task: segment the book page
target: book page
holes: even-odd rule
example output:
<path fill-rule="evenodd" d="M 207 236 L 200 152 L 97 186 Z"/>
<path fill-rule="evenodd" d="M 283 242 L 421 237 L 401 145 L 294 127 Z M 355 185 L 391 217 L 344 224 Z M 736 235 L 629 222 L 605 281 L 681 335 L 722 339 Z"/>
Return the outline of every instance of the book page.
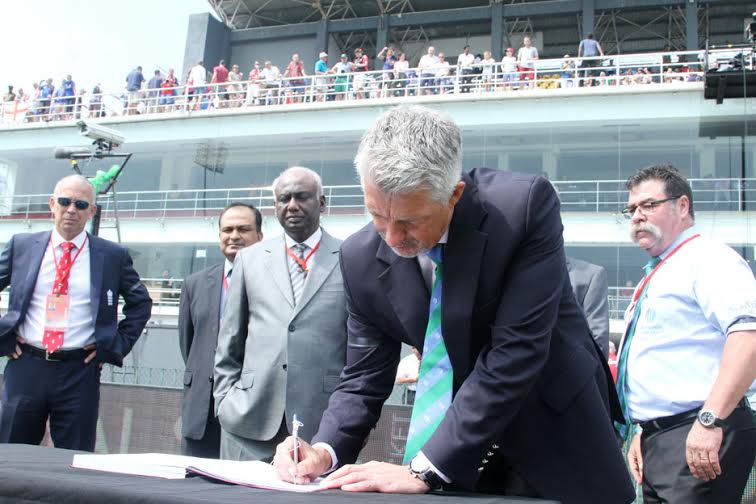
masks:
<path fill-rule="evenodd" d="M 238 461 L 203 459 L 196 459 L 200 462 L 188 466 L 186 471 L 229 483 L 265 489 L 303 493 L 308 493 L 323 490 L 320 486 L 321 477 L 311 483 L 297 485 L 282 481 L 278 477 L 277 473 L 272 465 L 258 461 Z"/>
<path fill-rule="evenodd" d="M 72 467 L 76 468 L 118 473 L 166 478 L 171 479 L 181 479 L 185 477 L 187 466 L 204 459 L 186 456 L 154 453 L 144 454 L 76 454 L 73 458 Z"/>

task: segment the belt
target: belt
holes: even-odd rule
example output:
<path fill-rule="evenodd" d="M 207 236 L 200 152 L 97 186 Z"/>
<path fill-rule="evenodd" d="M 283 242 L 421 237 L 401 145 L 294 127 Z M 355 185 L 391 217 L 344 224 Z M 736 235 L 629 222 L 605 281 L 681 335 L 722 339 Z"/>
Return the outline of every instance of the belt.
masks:
<path fill-rule="evenodd" d="M 697 418 L 700 408 L 697 408 L 689 411 L 640 423 L 640 427 L 642 428 L 644 434 L 648 435 L 658 431 L 681 425 Z M 750 406 L 746 398 L 742 398 L 735 407 L 737 408 L 742 407 L 749 408 Z"/>
<path fill-rule="evenodd" d="M 83 360 L 92 352 L 84 349 L 60 350 L 50 353 L 43 349 L 25 343 L 19 344 L 19 346 L 23 353 L 28 353 L 33 356 L 42 358 L 46 360 L 55 362 L 60 361 L 79 360 Z"/>

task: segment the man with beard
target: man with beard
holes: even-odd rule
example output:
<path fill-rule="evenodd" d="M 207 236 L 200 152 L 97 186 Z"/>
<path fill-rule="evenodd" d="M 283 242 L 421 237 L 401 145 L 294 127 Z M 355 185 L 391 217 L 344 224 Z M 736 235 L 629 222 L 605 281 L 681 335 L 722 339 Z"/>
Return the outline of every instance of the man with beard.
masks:
<path fill-rule="evenodd" d="M 308 168 L 292 167 L 283 172 L 273 183 L 276 215 L 285 232 L 283 236 L 261 242 L 239 252 L 234 263 L 234 278 L 227 301 L 216 352 L 214 393 L 217 414 L 221 427 L 221 458 L 239 460 L 271 460 L 276 446 L 290 433 L 295 413 L 303 424 L 298 430 L 302 438 L 309 440 L 315 432 L 344 365 L 346 348 L 346 305 L 339 260 L 340 242 L 320 227 L 320 214 L 327 208 L 319 175 Z"/>
<path fill-rule="evenodd" d="M 566 503 L 628 503 L 635 497 L 610 420 L 610 403 L 614 400 L 616 418 L 622 419 L 608 368 L 593 339 L 567 279 L 558 196 L 544 177 L 478 168 L 462 174 L 461 132 L 451 119 L 429 108 L 404 106 L 390 109 L 364 134 L 355 161 L 372 222 L 343 242 L 341 264 L 349 316 L 347 361 L 339 388 L 334 392 L 312 446 L 301 442 L 298 465 L 292 459 L 293 439 L 289 438 L 277 448 L 274 464 L 281 479 L 308 481 L 334 468 L 323 487 L 355 491 L 421 493 L 446 487 L 481 492 L 549 498 Z M 352 466 L 393 387 L 402 342 L 422 350 L 422 359 L 403 465 L 374 462 Z"/>
<path fill-rule="evenodd" d="M 262 239 L 262 217 L 258 209 L 245 203 L 235 202 L 227 206 L 218 217 L 220 248 L 225 258 L 224 262 L 199 271 L 185 278 L 180 299 L 178 325 L 180 349 L 186 366 L 184 377 L 184 393 L 182 403 L 182 452 L 187 455 L 208 458 L 220 458 L 220 426 L 216 418 L 213 403 L 213 380 L 215 352 L 219 328 L 222 321 L 223 308 L 233 277 L 233 262 L 238 252 Z"/>
<path fill-rule="evenodd" d="M 701 236 L 695 226 L 692 192 L 688 181 L 671 164 L 642 168 L 628 179 L 629 200 L 623 213 L 631 222 L 631 238 L 651 256 L 625 315 L 627 327 L 621 344 L 617 385 L 625 417 L 636 426 L 632 431 L 623 433 L 631 440 L 628 461 L 634 478 L 643 485 L 644 502 L 739 503 L 756 454 L 756 425 L 745 395 L 756 377 L 756 283 L 750 268 L 742 258 L 727 246 Z"/>

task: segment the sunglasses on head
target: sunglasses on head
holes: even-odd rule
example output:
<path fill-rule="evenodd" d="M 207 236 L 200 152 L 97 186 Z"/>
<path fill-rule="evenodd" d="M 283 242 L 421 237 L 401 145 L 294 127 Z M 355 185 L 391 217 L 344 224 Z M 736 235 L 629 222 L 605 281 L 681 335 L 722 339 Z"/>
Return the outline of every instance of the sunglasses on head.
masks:
<path fill-rule="evenodd" d="M 67 197 L 58 197 L 56 201 L 60 206 L 67 208 L 73 203 L 77 210 L 85 210 L 89 207 L 90 203 L 84 200 L 73 200 Z"/>

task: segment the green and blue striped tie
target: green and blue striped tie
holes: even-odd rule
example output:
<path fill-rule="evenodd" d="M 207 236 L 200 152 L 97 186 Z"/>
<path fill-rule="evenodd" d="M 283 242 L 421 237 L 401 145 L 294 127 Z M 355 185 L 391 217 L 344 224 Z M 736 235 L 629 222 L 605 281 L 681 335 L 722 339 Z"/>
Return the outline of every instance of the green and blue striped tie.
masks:
<path fill-rule="evenodd" d="M 424 343 L 415 400 L 413 408 L 404 459 L 405 465 L 419 452 L 443 419 L 452 401 L 453 372 L 442 334 L 442 287 L 443 265 L 443 245 L 438 245 L 426 254 L 435 264 L 435 278 L 432 289 L 428 323 Z"/>
<path fill-rule="evenodd" d="M 624 440 L 632 437 L 634 430 L 630 428 L 631 421 L 626 393 L 627 371 L 627 361 L 629 352 L 630 344 L 634 335 L 636 326 L 641 310 L 641 305 L 645 297 L 648 287 L 648 283 L 644 283 L 643 290 L 639 295 L 635 305 L 632 318 L 625 335 L 618 362 L 617 387 L 618 396 L 625 420 L 625 425 L 615 421 L 615 426 Z M 654 256 L 644 267 L 645 276 L 648 277 L 661 260 L 658 256 Z"/>

